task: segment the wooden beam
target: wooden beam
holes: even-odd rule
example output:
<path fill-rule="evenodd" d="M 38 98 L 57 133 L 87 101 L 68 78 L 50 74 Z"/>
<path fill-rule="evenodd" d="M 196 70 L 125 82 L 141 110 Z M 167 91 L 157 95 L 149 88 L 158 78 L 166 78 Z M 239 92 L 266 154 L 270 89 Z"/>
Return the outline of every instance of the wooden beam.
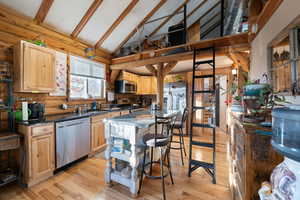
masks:
<path fill-rule="evenodd" d="M 265 5 L 263 9 L 257 18 L 256 23 L 258 27 L 258 29 L 254 36 L 250 37 L 251 41 L 254 40 L 254 39 L 259 33 L 267 23 L 275 12 L 279 7 L 283 1 L 284 0 L 268 0 Z M 255 22 L 251 22 L 251 24 L 255 24 Z"/>
<path fill-rule="evenodd" d="M 146 69 L 151 73 L 153 74 L 151 75 L 157 76 L 157 69 L 155 69 L 155 67 L 151 64 L 147 64 L 149 65 L 145 65 Z"/>
<path fill-rule="evenodd" d="M 181 4 L 175 11 L 160 24 L 154 31 L 149 34 L 149 37 L 151 37 L 159 31 L 166 23 L 176 15 L 176 13 L 180 11 L 189 1 L 190 0 L 185 0 L 184 3 Z"/>
<path fill-rule="evenodd" d="M 182 53 L 165 56 L 160 56 L 152 58 L 144 59 L 130 62 L 118 64 L 114 64 L 109 67 L 112 69 L 129 69 L 129 68 L 145 66 L 146 65 L 159 63 L 161 62 L 166 63 L 178 61 L 191 60 L 193 56 L 193 52 L 184 52 L 186 53 Z M 202 59 L 211 57 L 211 53 L 209 52 L 203 52 L 202 54 L 198 56 L 199 59 L 204 58 Z M 228 51 L 226 52 L 218 50 L 216 52 L 217 57 L 218 56 L 222 56 L 227 55 Z"/>
<path fill-rule="evenodd" d="M 248 33 L 240 33 L 242 34 L 238 34 L 221 37 L 212 39 L 208 39 L 195 42 L 192 42 L 185 44 L 170 47 L 154 50 L 149 50 L 141 52 L 140 53 L 122 57 L 112 59 L 112 65 L 119 64 L 127 63 L 151 58 L 155 58 L 163 54 L 165 54 L 176 49 L 181 48 L 189 49 L 198 48 L 204 48 L 214 46 L 217 48 L 220 47 L 231 47 L 233 51 L 245 51 L 250 49 L 250 47 L 248 41 Z M 169 62 L 170 60 L 166 61 Z M 149 63 L 152 64 L 154 63 Z"/>
<path fill-rule="evenodd" d="M 175 67 L 178 62 L 176 60 L 175 62 L 171 62 L 169 63 L 164 67 L 163 74 L 165 77 L 170 71 L 171 73 L 171 70 Z"/>
<path fill-rule="evenodd" d="M 127 36 L 120 44 L 116 49 L 114 52 L 115 53 L 126 44 L 129 39 L 134 36 L 134 35 L 137 31 L 139 29 L 156 13 L 167 1 L 168 0 L 161 0 L 150 12 L 138 25 L 132 32 L 127 35 Z"/>
<path fill-rule="evenodd" d="M 76 38 L 85 26 L 89 20 L 93 15 L 95 12 L 99 7 L 103 1 L 104 0 L 94 0 L 94 1 L 86 12 L 85 15 L 84 15 L 79 23 L 73 31 L 71 35 L 72 37 Z"/>
<path fill-rule="evenodd" d="M 42 23 L 46 17 L 54 1 L 55 0 L 43 0 L 39 9 L 34 19 L 38 24 Z"/>
<path fill-rule="evenodd" d="M 112 70 L 110 76 L 110 83 L 113 84 L 117 78 L 121 70 Z"/>
<path fill-rule="evenodd" d="M 130 12 L 139 1 L 140 0 L 132 0 L 130 4 L 127 7 L 121 14 L 117 19 L 111 26 L 98 41 L 95 46 L 96 48 L 101 47 L 101 46 L 105 40 L 109 37 L 114 30 L 122 21 Z"/>
<path fill-rule="evenodd" d="M 200 21 L 200 25 L 201 24 L 201 20 L 205 17 L 214 9 L 222 2 L 219 1 L 217 2 L 215 3 L 217 4 L 215 4 L 202 15 L 191 25 L 188 27 L 190 27 L 196 23 Z"/>
<path fill-rule="evenodd" d="M 51 28 L 36 24 L 31 18 L 13 10 L 4 5 L 5 4 L 0 3 L 0 31 L 8 37 L 7 33 L 15 35 L 18 38 L 26 40 L 31 39 L 29 40 L 34 40 L 42 37 L 45 41 L 50 47 L 56 47 L 56 50 L 67 51 L 81 56 L 85 56 L 84 49 L 92 47 L 92 46 L 86 43 L 76 39 L 72 38 L 68 35 L 61 33 L 59 33 Z M 95 60 L 106 63 L 106 64 L 110 64 L 111 60 L 111 55 L 105 51 L 100 49 L 96 49 L 96 55 Z M 9 38 L 1 37 L 3 41 Z"/>
<path fill-rule="evenodd" d="M 164 72 L 163 74 L 164 65 L 163 63 L 159 63 L 157 66 L 157 77 L 156 75 L 157 79 L 157 104 L 159 105 L 160 109 L 163 109 L 163 103 L 164 87 Z"/>
<path fill-rule="evenodd" d="M 235 65 L 240 66 L 241 66 L 244 71 L 248 72 L 250 69 L 249 70 L 250 61 L 248 56 L 247 55 L 247 54 L 236 52 L 235 53 L 229 52 L 228 57 L 233 61 Z"/>
<path fill-rule="evenodd" d="M 188 19 L 189 17 L 193 15 L 196 11 L 202 7 L 203 7 L 203 5 L 209 0 L 204 0 L 198 4 L 187 16 L 186 18 Z M 184 21 L 184 19 L 179 22 L 181 23 L 185 22 Z"/>

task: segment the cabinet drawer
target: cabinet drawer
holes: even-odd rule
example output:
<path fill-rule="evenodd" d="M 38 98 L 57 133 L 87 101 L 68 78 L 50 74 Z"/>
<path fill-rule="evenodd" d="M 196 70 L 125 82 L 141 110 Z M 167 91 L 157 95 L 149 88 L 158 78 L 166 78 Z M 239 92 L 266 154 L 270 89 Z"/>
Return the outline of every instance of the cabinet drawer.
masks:
<path fill-rule="evenodd" d="M 53 125 L 43 125 L 45 126 L 40 126 L 32 127 L 31 135 L 33 136 L 37 136 L 51 134 L 54 132 L 54 128 Z"/>
<path fill-rule="evenodd" d="M 108 116 L 104 114 L 104 115 L 93 116 L 91 119 L 91 121 L 92 123 L 101 121 Z"/>

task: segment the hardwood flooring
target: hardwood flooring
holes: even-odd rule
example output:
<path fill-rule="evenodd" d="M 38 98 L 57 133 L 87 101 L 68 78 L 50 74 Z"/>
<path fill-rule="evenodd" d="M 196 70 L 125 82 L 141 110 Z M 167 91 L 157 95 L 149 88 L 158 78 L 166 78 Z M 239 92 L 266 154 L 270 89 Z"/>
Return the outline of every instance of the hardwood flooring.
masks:
<path fill-rule="evenodd" d="M 115 183 L 112 187 L 108 187 L 104 181 L 104 170 L 106 166 L 106 161 L 100 156 L 96 156 L 85 160 L 43 182 L 28 189 L 24 189 L 15 184 L 0 188 L 0 200 L 86 200 L 127 200 L 134 199 L 127 188 Z M 231 200 L 228 184 L 228 160 L 227 143 L 228 139 L 226 133 L 218 133 L 217 136 L 217 185 L 211 184 L 211 179 L 207 173 L 202 169 L 194 171 L 191 178 L 187 177 L 187 171 L 188 157 L 185 157 L 185 166 L 181 166 L 180 155 L 179 151 L 171 150 L 171 162 L 175 185 L 172 185 L 168 176 L 166 179 L 166 194 L 168 200 L 179 200 L 183 199 L 190 200 Z M 157 200 L 162 198 L 160 180 L 153 180 L 145 179 L 141 193 L 136 199 L 143 200 Z M 196 148 L 193 150 L 195 158 L 209 161 L 211 157 L 211 152 L 204 148 Z M 207 135 L 199 138 L 202 141 L 208 141 Z M 188 150 L 188 138 L 185 138 L 187 152 Z"/>

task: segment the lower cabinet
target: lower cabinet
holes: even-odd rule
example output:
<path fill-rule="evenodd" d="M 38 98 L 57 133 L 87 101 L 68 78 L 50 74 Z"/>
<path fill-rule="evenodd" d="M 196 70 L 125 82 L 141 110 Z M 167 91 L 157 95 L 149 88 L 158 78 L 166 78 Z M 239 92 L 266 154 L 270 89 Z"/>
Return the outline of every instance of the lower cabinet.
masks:
<path fill-rule="evenodd" d="M 54 156 L 53 152 L 54 142 L 53 136 L 51 133 L 50 135 L 46 135 L 32 138 L 31 142 L 32 144 L 31 158 L 32 162 L 32 178 L 35 179 L 43 176 L 48 174 L 52 172 L 54 168 Z"/>
<path fill-rule="evenodd" d="M 23 167 L 23 172 L 24 176 L 23 181 L 29 187 L 42 181 L 52 176 L 55 168 L 55 137 L 54 126 L 53 122 L 48 124 L 42 124 L 30 126 L 22 125 L 18 126 L 18 132 L 24 136 L 25 144 L 25 167 Z"/>
<path fill-rule="evenodd" d="M 107 117 L 107 115 L 98 115 L 100 116 L 95 116 L 91 118 L 91 152 L 95 152 L 105 147 L 106 142 L 105 139 L 105 129 L 103 121 L 103 119 Z"/>

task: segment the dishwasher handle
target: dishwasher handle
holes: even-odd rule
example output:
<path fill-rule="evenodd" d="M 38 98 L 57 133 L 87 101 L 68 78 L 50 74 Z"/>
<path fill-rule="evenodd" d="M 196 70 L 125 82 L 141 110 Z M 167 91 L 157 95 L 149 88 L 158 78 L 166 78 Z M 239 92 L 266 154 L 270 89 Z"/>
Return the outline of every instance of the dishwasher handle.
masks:
<path fill-rule="evenodd" d="M 74 123 L 66 125 L 66 127 L 69 127 L 83 124 L 85 122 L 76 122 L 78 123 Z"/>

